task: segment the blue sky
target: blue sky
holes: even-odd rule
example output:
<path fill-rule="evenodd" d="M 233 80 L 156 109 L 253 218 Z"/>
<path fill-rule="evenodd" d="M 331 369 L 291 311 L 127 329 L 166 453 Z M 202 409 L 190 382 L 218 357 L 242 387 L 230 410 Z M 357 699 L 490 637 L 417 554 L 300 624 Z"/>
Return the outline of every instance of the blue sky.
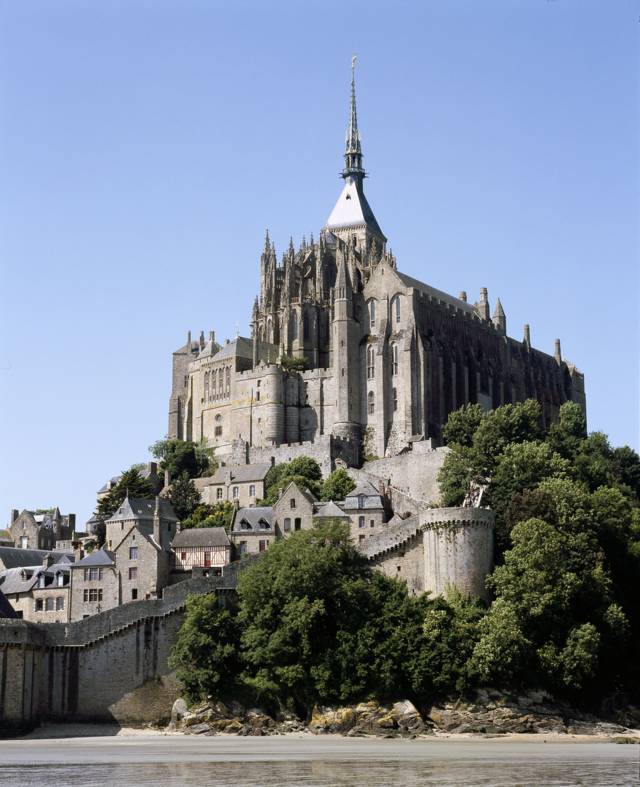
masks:
<path fill-rule="evenodd" d="M 351 54 L 358 53 L 358 101 L 369 199 L 402 270 L 454 295 L 464 288 L 472 301 L 486 285 L 492 306 L 499 295 L 507 315 L 509 333 L 518 339 L 528 321 L 534 346 L 552 353 L 554 339 L 586 375 L 589 429 L 606 431 L 614 444 L 638 445 L 638 114 L 640 3 L 636 0 L 500 0 L 436 2 L 214 2 L 210 0 L 56 0 L 0 1 L 0 390 L 1 420 L 0 525 L 12 508 L 58 505 L 86 520 L 95 504 L 95 490 L 110 476 L 147 457 L 147 447 L 166 432 L 171 352 L 185 342 L 186 332 L 214 329 L 219 339 L 247 332 L 265 227 L 278 247 L 320 230 L 339 194 Z"/>

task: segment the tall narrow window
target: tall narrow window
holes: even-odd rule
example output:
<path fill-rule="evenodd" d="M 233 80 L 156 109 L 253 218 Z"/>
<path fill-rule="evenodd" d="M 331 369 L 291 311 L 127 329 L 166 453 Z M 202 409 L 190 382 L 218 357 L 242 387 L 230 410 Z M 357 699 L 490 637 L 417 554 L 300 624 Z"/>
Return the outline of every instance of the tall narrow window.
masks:
<path fill-rule="evenodd" d="M 375 376 L 375 349 L 372 345 L 367 348 L 367 378 L 372 380 Z"/>
<path fill-rule="evenodd" d="M 291 340 L 298 340 L 298 320 L 296 311 L 291 312 Z"/>
<path fill-rule="evenodd" d="M 397 389 L 393 388 L 392 394 L 393 412 L 397 411 L 398 406 L 398 402 Z"/>
<path fill-rule="evenodd" d="M 211 398 L 215 400 L 216 392 L 216 379 L 217 375 L 214 369 L 211 373 Z"/>
<path fill-rule="evenodd" d="M 392 302 L 392 315 L 395 316 L 395 322 L 400 324 L 401 312 L 401 308 L 400 297 L 396 296 Z"/>
<path fill-rule="evenodd" d="M 230 391 L 230 382 L 231 378 L 230 371 L 230 367 L 226 367 L 226 391 L 228 395 Z"/>
<path fill-rule="evenodd" d="M 204 379 L 204 398 L 205 402 L 210 400 L 209 399 L 209 385 L 210 377 L 209 372 L 205 372 Z"/>
<path fill-rule="evenodd" d="M 221 367 L 218 372 L 218 383 L 219 395 L 221 396 L 223 393 L 223 370 Z"/>
<path fill-rule="evenodd" d="M 375 327 L 376 321 L 376 304 L 375 300 L 370 300 L 368 304 L 369 311 L 369 315 L 370 327 Z"/>
<path fill-rule="evenodd" d="M 303 336 L 305 340 L 309 338 L 310 332 L 309 314 L 306 311 L 303 316 Z"/>
<path fill-rule="evenodd" d="M 394 376 L 398 374 L 398 349 L 397 344 L 391 344 L 391 372 Z"/>
<path fill-rule="evenodd" d="M 368 414 L 370 415 L 374 414 L 375 410 L 375 405 L 374 392 L 370 391 L 367 398 L 368 404 Z"/>

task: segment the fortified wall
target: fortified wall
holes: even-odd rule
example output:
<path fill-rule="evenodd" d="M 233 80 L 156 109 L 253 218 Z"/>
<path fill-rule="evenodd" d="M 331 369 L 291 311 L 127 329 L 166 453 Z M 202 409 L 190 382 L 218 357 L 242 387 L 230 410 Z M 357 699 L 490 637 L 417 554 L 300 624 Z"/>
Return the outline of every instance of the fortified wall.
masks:
<path fill-rule="evenodd" d="M 419 513 L 389 527 L 384 531 L 368 539 L 360 549 L 375 568 L 388 576 L 406 580 L 409 591 L 415 594 L 427 592 L 437 596 L 454 587 L 464 594 L 488 599 L 484 580 L 493 568 L 493 549 L 495 514 L 488 508 L 426 508 Z"/>
<path fill-rule="evenodd" d="M 188 595 L 215 593 L 223 598 L 236 590 L 238 572 L 245 562 L 229 564 L 220 577 L 199 577 L 165 588 L 161 599 L 131 602 L 85 619 L 69 623 L 37 624 L 15 619 L 0 619 L 0 737 L 25 731 L 44 720 L 110 722 L 138 724 L 167 717 L 179 692 L 178 682 L 168 665 L 170 650 L 183 620 Z"/>

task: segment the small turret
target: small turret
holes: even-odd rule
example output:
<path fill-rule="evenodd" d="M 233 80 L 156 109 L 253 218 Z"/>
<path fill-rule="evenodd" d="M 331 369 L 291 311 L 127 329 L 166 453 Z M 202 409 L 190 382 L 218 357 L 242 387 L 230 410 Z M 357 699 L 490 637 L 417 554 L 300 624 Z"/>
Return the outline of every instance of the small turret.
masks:
<path fill-rule="evenodd" d="M 507 327 L 506 322 L 506 316 L 501 303 L 500 299 L 498 297 L 492 319 L 493 324 L 497 331 L 506 336 Z"/>
<path fill-rule="evenodd" d="M 559 366 L 562 364 L 561 343 L 559 338 L 556 338 L 555 340 L 554 357 Z"/>
<path fill-rule="evenodd" d="M 490 308 L 488 298 L 488 293 L 487 288 L 483 287 L 480 291 L 480 300 L 477 306 L 477 310 L 481 318 L 486 321 L 489 321 L 490 315 Z"/>
<path fill-rule="evenodd" d="M 527 349 L 531 349 L 530 327 L 529 324 L 524 324 L 524 332 L 523 343 Z"/>
<path fill-rule="evenodd" d="M 199 344 L 200 350 L 204 349 L 205 343 L 205 339 L 204 330 L 200 332 Z"/>
<path fill-rule="evenodd" d="M 459 299 L 460 300 L 466 303 L 467 301 L 467 292 L 465 291 L 460 291 L 459 296 L 458 295 Z"/>
<path fill-rule="evenodd" d="M 155 498 L 155 503 L 153 521 L 153 537 L 157 545 L 161 547 L 161 525 L 160 502 L 160 498 L 157 494 Z"/>

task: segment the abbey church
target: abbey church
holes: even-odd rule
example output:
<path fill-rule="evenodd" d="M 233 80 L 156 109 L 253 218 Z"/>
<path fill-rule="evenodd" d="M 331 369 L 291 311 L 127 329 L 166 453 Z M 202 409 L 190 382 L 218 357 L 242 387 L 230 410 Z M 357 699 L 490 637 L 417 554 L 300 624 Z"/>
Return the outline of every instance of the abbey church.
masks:
<path fill-rule="evenodd" d="M 219 345 L 213 332 L 191 339 L 174 353 L 168 437 L 208 441 L 219 457 L 256 458 L 280 447 L 304 444 L 306 455 L 313 444 L 329 450 L 329 462 L 339 459 L 356 466 L 365 458 L 393 456 L 426 439 L 439 446 L 448 413 L 466 403 L 478 403 L 486 409 L 535 397 L 541 404 L 545 423 L 555 418 L 561 403 L 571 399 L 586 408 L 583 374 L 562 358 L 559 339 L 552 356 L 532 347 L 527 325 L 521 341 L 508 337 L 506 316 L 499 299 L 492 312 L 486 288 L 472 304 L 464 291 L 455 298 L 401 272 L 364 193 L 365 170 L 357 118 L 354 70 L 352 66 L 350 110 L 345 148 L 342 191 L 317 240 L 304 241 L 297 250 L 292 242 L 279 261 L 268 233 L 260 261 L 260 292 L 254 301 L 250 339 L 241 336 Z"/>

